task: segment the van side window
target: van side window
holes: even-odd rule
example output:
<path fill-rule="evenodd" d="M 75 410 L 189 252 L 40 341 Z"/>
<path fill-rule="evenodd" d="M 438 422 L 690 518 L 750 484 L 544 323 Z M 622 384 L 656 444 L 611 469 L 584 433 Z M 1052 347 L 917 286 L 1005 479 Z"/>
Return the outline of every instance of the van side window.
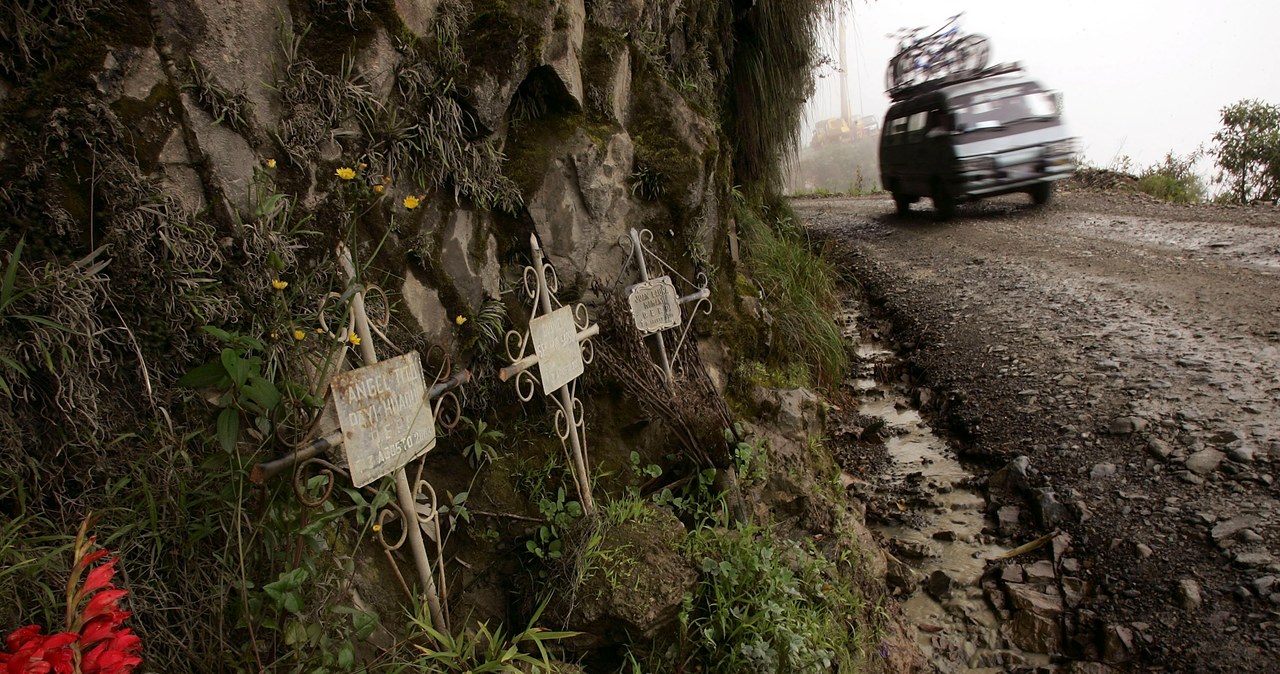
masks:
<path fill-rule="evenodd" d="M 900 143 L 904 141 L 903 134 L 905 133 L 907 125 L 907 118 L 903 117 L 892 119 L 888 124 L 890 142 L 895 143 Z"/>
<path fill-rule="evenodd" d="M 943 131 L 950 131 L 951 127 L 949 115 L 941 110 L 935 109 L 930 111 L 926 127 L 927 130 L 937 129 Z"/>
<path fill-rule="evenodd" d="M 921 131 L 925 128 L 925 124 L 928 113 L 927 111 L 923 111 L 912 114 L 908 119 L 907 130 L 909 134 L 917 135 L 917 132 Z"/>
<path fill-rule="evenodd" d="M 906 142 L 913 143 L 918 142 L 924 138 L 924 120 L 928 118 L 929 113 L 922 111 L 922 113 L 916 113 L 906 118 Z"/>

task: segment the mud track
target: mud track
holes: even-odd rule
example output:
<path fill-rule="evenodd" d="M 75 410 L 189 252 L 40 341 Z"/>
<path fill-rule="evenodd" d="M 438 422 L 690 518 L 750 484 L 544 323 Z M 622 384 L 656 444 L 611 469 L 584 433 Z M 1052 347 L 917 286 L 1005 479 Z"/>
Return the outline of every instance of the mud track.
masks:
<path fill-rule="evenodd" d="M 1069 606 L 1060 653 L 1075 659 L 1107 661 L 1123 670 L 1273 672 L 1280 666 L 1280 412 L 1280 212 L 1273 208 L 1173 207 L 1130 195 L 1082 191 L 1062 192 L 1049 208 L 1033 208 L 1023 196 L 963 206 L 951 222 L 935 222 L 926 202 L 908 217 L 896 217 L 889 198 L 798 200 L 792 203 L 813 236 L 846 272 L 862 284 L 872 304 L 892 326 L 892 340 L 905 359 L 934 425 L 950 431 L 966 456 L 994 470 L 1020 455 L 1029 458 L 1027 504 L 1014 540 L 1053 530 L 1067 531 L 1090 591 Z M 1065 508 L 1033 502 L 1048 489 Z"/>

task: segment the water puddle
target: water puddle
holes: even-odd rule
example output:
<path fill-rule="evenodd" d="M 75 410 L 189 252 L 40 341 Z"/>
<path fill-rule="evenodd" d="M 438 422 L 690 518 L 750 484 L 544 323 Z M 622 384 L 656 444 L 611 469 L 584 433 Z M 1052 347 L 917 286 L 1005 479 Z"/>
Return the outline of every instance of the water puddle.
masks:
<path fill-rule="evenodd" d="M 908 624 L 915 627 L 915 639 L 923 652 L 941 672 L 964 672 L 973 669 L 1047 665 L 1049 656 L 1010 650 L 1000 631 L 1000 620 L 986 600 L 980 582 L 989 560 L 1007 550 L 987 540 L 986 497 L 971 485 L 973 476 L 912 405 L 906 385 L 888 381 L 883 374 L 897 372 L 898 356 L 883 346 L 861 339 L 858 328 L 860 305 L 848 301 L 842 320 L 847 338 L 856 343 L 860 370 L 845 384 L 858 395 L 858 419 L 884 421 L 879 433 L 886 456 L 865 478 L 844 474 L 845 485 L 868 501 L 868 527 L 879 534 L 887 550 L 910 571 L 898 570 L 901 606 Z"/>

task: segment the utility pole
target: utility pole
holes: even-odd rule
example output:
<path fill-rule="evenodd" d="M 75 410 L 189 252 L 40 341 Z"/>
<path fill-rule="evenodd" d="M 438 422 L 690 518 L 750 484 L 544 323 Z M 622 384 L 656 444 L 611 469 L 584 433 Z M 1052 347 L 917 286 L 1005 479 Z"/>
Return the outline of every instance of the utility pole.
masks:
<path fill-rule="evenodd" d="M 845 15 L 842 10 L 838 17 L 838 54 L 840 74 L 840 94 L 841 118 L 852 129 L 852 117 L 850 107 L 848 87 L 848 62 L 846 52 L 846 30 Z"/>

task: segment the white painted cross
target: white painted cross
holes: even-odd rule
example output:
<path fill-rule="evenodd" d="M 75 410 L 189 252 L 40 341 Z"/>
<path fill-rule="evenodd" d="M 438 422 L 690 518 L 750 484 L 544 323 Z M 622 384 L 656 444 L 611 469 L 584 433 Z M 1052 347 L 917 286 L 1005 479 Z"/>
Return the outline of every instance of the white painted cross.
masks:
<path fill-rule="evenodd" d="M 543 391 L 557 406 L 555 422 L 557 433 L 569 450 L 576 487 L 585 513 L 590 514 L 594 511 L 585 441 L 585 426 L 582 405 L 576 396 L 576 381 L 593 355 L 590 339 L 599 333 L 599 324 L 591 324 L 584 304 L 553 309 L 554 293 L 558 288 L 558 279 L 553 268 L 546 262 L 534 234 L 530 240 L 534 264 L 524 270 L 524 291 L 533 302 L 528 333 L 523 335 L 513 330 L 507 333 L 507 348 L 512 364 L 500 370 L 499 377 L 502 382 L 515 377 L 518 395 L 525 401 L 532 399 L 535 387 L 530 369 L 536 365 L 539 371 Z M 514 351 L 512 337 L 516 342 Z"/>

